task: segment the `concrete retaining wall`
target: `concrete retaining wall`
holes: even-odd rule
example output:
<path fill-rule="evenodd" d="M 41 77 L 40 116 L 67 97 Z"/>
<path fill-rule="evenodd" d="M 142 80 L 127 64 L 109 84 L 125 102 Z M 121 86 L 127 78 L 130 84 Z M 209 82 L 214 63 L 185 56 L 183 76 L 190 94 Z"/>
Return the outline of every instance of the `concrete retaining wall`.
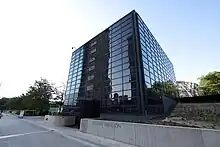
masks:
<path fill-rule="evenodd" d="M 56 125 L 59 126 L 73 126 L 75 123 L 75 116 L 57 116 L 49 115 L 45 115 L 44 121 L 50 124 Z"/>
<path fill-rule="evenodd" d="M 95 120 L 89 119 L 82 119 L 80 126 L 80 131 L 98 136 L 103 137 L 130 144 L 142 147 L 219 147 L 220 141 L 220 130 L 190 128 L 167 126 L 156 125 L 146 124 L 131 123 L 112 121 Z"/>

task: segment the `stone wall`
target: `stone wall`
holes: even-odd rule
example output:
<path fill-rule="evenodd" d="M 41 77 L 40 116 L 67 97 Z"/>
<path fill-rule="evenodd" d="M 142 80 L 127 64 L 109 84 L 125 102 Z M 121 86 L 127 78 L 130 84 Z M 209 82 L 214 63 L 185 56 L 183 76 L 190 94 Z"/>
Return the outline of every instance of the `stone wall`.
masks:
<path fill-rule="evenodd" d="M 134 123 L 111 121 L 96 120 L 88 119 L 81 119 L 80 131 L 94 135 L 111 139 L 125 143 L 142 147 L 219 147 L 220 134 L 220 130 L 205 129 L 189 128 L 169 126 L 157 125 L 146 124 Z"/>
<path fill-rule="evenodd" d="M 171 113 L 170 117 L 181 117 L 187 120 L 204 121 L 211 122 L 217 124 L 219 124 L 220 122 L 220 103 L 178 103 L 176 106 L 176 107 L 172 113 Z"/>

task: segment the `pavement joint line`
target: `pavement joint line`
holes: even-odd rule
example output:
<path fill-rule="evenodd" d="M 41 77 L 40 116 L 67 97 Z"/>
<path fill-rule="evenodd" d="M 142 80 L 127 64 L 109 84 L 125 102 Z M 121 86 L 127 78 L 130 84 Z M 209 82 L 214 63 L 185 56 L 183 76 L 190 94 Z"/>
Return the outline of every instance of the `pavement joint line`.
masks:
<path fill-rule="evenodd" d="M 42 131 L 34 132 L 26 133 L 18 134 L 14 134 L 2 136 L 0 136 L 0 140 L 3 139 L 15 137 L 23 136 L 35 134 L 43 133 L 50 132 L 49 130 L 47 131 Z"/>

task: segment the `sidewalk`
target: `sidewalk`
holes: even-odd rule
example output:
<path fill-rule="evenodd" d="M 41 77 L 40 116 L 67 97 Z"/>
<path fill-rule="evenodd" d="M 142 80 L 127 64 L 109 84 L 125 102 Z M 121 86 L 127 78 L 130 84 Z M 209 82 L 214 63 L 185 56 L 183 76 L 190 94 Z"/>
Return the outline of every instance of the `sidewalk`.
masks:
<path fill-rule="evenodd" d="M 79 142 L 84 142 L 82 143 L 88 142 L 89 146 L 98 147 L 136 147 L 131 145 L 130 145 L 119 142 L 112 140 L 101 137 L 96 136 L 85 133 L 80 132 L 78 129 L 71 128 L 69 127 L 65 127 L 55 126 L 47 123 L 42 120 L 43 119 L 37 118 L 39 119 L 33 118 L 29 118 L 27 117 L 23 119 L 25 121 L 46 129 L 48 130 L 52 130 L 57 133 L 69 139 L 72 139 Z"/>

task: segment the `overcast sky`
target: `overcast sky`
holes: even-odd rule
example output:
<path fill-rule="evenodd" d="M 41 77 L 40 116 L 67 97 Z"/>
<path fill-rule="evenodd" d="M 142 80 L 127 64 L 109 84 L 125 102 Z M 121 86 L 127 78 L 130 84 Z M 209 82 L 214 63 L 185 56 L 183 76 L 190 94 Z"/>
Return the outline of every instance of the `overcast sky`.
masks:
<path fill-rule="evenodd" d="M 123 16 L 135 8 L 149 28 L 174 65 L 177 80 L 195 81 L 200 76 L 208 72 L 220 69 L 220 5 L 219 1 L 193 0 L 126 0 L 0 0 L 0 81 L 2 85 L 0 89 L 0 97 L 4 96 L 8 97 L 17 96 L 25 92 L 34 81 L 43 77 L 55 83 L 66 83 L 71 54 L 72 51 L 71 47 L 79 47 Z"/>

